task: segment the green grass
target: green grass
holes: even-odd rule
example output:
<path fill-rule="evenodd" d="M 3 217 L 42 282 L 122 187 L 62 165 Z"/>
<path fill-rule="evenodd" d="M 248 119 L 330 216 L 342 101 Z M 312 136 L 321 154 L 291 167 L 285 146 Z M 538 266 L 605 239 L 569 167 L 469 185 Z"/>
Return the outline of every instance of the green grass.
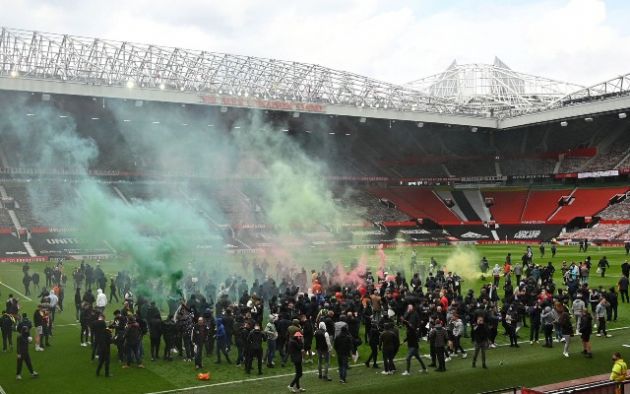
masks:
<path fill-rule="evenodd" d="M 291 367 L 266 369 L 262 380 L 247 376 L 242 369 L 226 364 L 215 366 L 213 358 L 204 358 L 205 369 L 213 374 L 210 382 L 198 382 L 193 364 L 178 360 L 171 362 L 145 360 L 146 369 L 122 369 L 117 361 L 112 361 L 113 379 L 95 378 L 96 364 L 90 362 L 90 349 L 79 347 L 79 328 L 74 321 L 73 290 L 70 283 L 66 296 L 66 311 L 57 315 L 55 335 L 52 339 L 52 346 L 42 353 L 31 351 L 33 362 L 40 375 L 40 379 L 31 379 L 26 375 L 22 382 L 15 381 L 15 353 L 0 353 L 0 384 L 7 393 L 144 393 L 202 385 L 225 384 L 192 390 L 196 392 L 247 393 L 269 393 L 284 392 L 292 377 L 272 377 L 292 373 Z M 499 348 L 488 353 L 489 370 L 471 369 L 469 360 L 456 359 L 447 364 L 448 372 L 441 374 L 432 372 L 427 375 L 414 374 L 410 377 L 377 375 L 373 369 L 366 368 L 360 362 L 349 371 L 348 384 L 320 382 L 313 373 L 309 373 L 316 365 L 305 365 L 303 384 L 310 392 L 364 392 L 384 389 L 391 392 L 467 393 L 518 385 L 535 386 L 579 377 L 607 373 L 610 369 L 610 354 L 615 351 L 626 351 L 622 346 L 628 337 L 628 330 L 617 330 L 610 339 L 593 338 L 594 359 L 581 358 L 579 338 L 575 337 L 572 344 L 572 355 L 568 360 L 562 356 L 560 347 L 546 349 L 526 344 L 519 349 Z M 376 268 L 379 258 L 373 250 L 365 252 L 344 250 L 328 251 L 317 250 L 298 253 L 294 258 L 308 268 L 318 266 L 328 258 L 348 264 L 351 259 L 366 253 L 369 265 Z M 620 265 L 625 257 L 622 249 L 593 249 L 588 252 L 596 262 L 604 253 L 610 260 L 612 267 L 607 273 L 607 278 L 591 277 L 591 285 L 613 286 L 620 275 Z M 500 246 L 476 247 L 480 255 L 485 255 L 492 264 L 502 262 L 508 250 L 516 257 L 522 253 L 523 246 Z M 21 291 L 21 264 L 2 264 L 0 268 L 0 281 Z M 453 250 L 449 247 L 417 248 L 420 259 L 425 260 L 434 255 L 441 262 Z M 553 261 L 558 271 L 563 259 L 570 261 L 583 258 L 585 254 L 578 254 L 575 247 L 561 247 L 557 256 Z M 630 326 L 630 307 L 626 304 L 620 304 L 618 322 L 609 324 L 611 329 Z M 127 265 L 125 261 L 108 261 L 101 263 L 107 273 L 113 273 Z M 399 263 L 399 251 L 388 251 L 392 265 L 405 270 L 405 264 Z M 23 310 L 31 316 L 36 304 L 20 297 Z M 472 287 L 477 293 L 481 282 L 464 283 L 464 290 Z M 240 269 L 240 257 L 229 262 L 237 273 Z M 0 285 L 3 303 L 11 291 Z M 45 263 L 32 264 L 32 269 L 42 273 Z M 361 360 L 368 356 L 368 349 L 364 347 L 360 348 Z M 77 262 L 66 262 L 67 273 Z M 397 356 L 401 359 L 407 353 L 404 346 Z M 106 312 L 109 318 L 115 306 L 109 306 Z M 522 339 L 528 339 L 528 331 L 521 331 Z M 404 370 L 403 361 L 397 362 L 399 371 Z M 426 343 L 421 343 L 421 351 L 428 352 Z M 404 260 L 408 259 L 410 250 L 404 250 Z M 463 347 L 472 347 L 467 338 Z M 508 342 L 500 334 L 499 343 Z M 413 372 L 418 370 L 417 364 L 413 364 Z M 149 348 L 148 341 L 145 345 L 146 354 Z M 112 346 L 112 357 L 117 352 Z"/>

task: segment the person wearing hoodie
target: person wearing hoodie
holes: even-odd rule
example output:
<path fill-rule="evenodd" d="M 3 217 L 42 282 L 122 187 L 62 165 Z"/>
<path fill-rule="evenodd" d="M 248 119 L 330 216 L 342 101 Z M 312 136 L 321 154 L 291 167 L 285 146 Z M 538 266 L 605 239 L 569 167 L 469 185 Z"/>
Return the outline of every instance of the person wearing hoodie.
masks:
<path fill-rule="evenodd" d="M 332 349 L 332 345 L 329 334 L 326 329 L 326 325 L 323 321 L 319 323 L 318 329 L 314 333 L 315 344 L 318 360 L 318 378 L 323 379 L 327 381 L 333 380 L 329 378 L 328 373 L 330 362 L 330 353 Z"/>
<path fill-rule="evenodd" d="M 278 318 L 277 314 L 269 314 L 269 320 L 267 323 L 263 332 L 266 336 L 267 344 L 267 351 L 265 355 L 265 359 L 267 360 L 267 364 L 266 364 L 268 368 L 274 368 L 275 366 L 274 360 L 275 356 L 276 348 L 277 344 L 278 334 L 275 324 Z"/>
<path fill-rule="evenodd" d="M 555 315 L 551 307 L 552 306 L 546 306 L 541 314 L 541 324 L 542 324 L 545 337 L 545 343 L 543 347 L 553 348 L 553 332 L 555 317 Z"/>
<path fill-rule="evenodd" d="M 345 384 L 347 380 L 348 360 L 352 353 L 353 349 L 353 341 L 352 337 L 349 332 L 348 326 L 343 326 L 341 330 L 339 335 L 335 337 L 334 342 L 334 347 L 337 354 L 339 375 L 340 379 L 340 383 Z"/>
<path fill-rule="evenodd" d="M 107 297 L 101 288 L 97 289 L 96 304 L 96 310 L 100 313 L 104 313 L 104 311 L 107 305 Z"/>
<path fill-rule="evenodd" d="M 442 372 L 446 371 L 445 364 L 445 350 L 447 339 L 447 333 L 445 329 L 444 329 L 440 320 L 436 320 L 434 328 L 430 332 L 428 336 L 430 340 L 434 342 L 434 346 L 438 365 L 436 371 L 438 372 Z"/>
<path fill-rule="evenodd" d="M 231 363 L 227 350 L 228 344 L 228 339 L 224 325 L 223 318 L 219 317 L 216 320 L 216 352 L 217 358 L 216 363 L 219 364 L 221 363 L 221 354 L 223 354 L 228 364 L 232 364 Z"/>

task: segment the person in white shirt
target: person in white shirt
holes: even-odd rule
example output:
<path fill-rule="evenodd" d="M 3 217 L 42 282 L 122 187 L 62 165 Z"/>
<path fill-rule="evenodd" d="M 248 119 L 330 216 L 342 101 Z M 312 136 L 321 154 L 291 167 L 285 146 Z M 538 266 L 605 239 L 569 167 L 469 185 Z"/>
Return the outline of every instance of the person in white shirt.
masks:
<path fill-rule="evenodd" d="M 97 289 L 96 305 L 96 309 L 101 313 L 103 313 L 107 304 L 107 299 L 106 295 L 101 288 Z"/>

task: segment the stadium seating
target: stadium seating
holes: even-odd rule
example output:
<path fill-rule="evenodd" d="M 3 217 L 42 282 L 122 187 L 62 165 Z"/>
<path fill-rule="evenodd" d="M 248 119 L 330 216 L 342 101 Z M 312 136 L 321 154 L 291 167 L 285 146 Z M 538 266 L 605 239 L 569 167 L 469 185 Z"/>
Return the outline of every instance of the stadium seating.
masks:
<path fill-rule="evenodd" d="M 525 223 L 537 223 L 546 222 L 549 217 L 558 207 L 558 200 L 563 196 L 571 194 L 571 190 L 565 189 L 559 190 L 530 190 L 525 207 L 522 214 L 521 221 Z"/>
<path fill-rule="evenodd" d="M 606 208 L 597 215 L 598 216 L 603 219 L 610 220 L 630 220 L 630 199 L 626 198 L 625 200 L 619 203 L 610 206 Z"/>
<path fill-rule="evenodd" d="M 616 194 L 623 193 L 629 189 L 626 187 L 620 187 L 616 188 L 579 189 L 577 189 L 573 195 L 574 198 L 571 204 L 562 207 L 547 220 L 551 223 L 566 223 L 577 217 L 592 216 L 599 212 L 607 206 L 610 198 Z"/>
<path fill-rule="evenodd" d="M 494 198 L 494 205 L 490 207 L 490 211 L 494 220 L 499 223 L 504 224 L 516 224 L 520 223 L 523 210 L 527 201 L 528 191 L 494 191 L 490 192 L 483 192 L 484 197 Z"/>
<path fill-rule="evenodd" d="M 581 229 L 571 232 L 567 232 L 560 235 L 559 239 L 583 239 L 611 241 L 618 240 L 624 240 L 628 237 L 628 233 L 630 230 L 630 225 L 626 224 L 599 224 L 593 227 Z"/>
<path fill-rule="evenodd" d="M 397 187 L 388 189 L 373 189 L 372 193 L 380 197 L 388 199 L 392 201 L 404 212 L 413 218 L 428 218 L 440 224 L 458 224 L 462 222 L 444 203 L 431 189 Z"/>

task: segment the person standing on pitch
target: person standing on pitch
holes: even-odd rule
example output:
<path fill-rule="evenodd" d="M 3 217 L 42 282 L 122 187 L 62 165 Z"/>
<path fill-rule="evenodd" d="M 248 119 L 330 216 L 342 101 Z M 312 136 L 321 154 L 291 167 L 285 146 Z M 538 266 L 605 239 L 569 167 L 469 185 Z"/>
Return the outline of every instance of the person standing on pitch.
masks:
<path fill-rule="evenodd" d="M 472 333 L 472 339 L 474 343 L 475 349 L 473 358 L 472 367 L 475 368 L 477 359 L 480 351 L 481 353 L 482 366 L 485 370 L 487 368 L 486 361 L 486 349 L 488 348 L 488 344 L 489 332 L 483 317 L 479 316 L 473 328 Z"/>
<path fill-rule="evenodd" d="M 105 370 L 105 376 L 110 377 L 112 376 L 109 371 L 110 363 L 110 347 L 113 341 L 111 328 L 107 327 L 101 334 L 101 336 L 98 342 L 97 348 L 99 360 L 98 365 L 96 371 L 96 376 L 100 376 L 101 369 L 104 364 Z"/>
<path fill-rule="evenodd" d="M 288 355 L 293 363 L 295 367 L 295 374 L 293 379 L 288 387 L 290 391 L 295 392 L 293 393 L 306 391 L 305 389 L 300 387 L 300 379 L 303 375 L 302 370 L 302 365 L 303 345 L 302 340 L 303 336 L 300 331 L 296 331 L 294 335 L 290 338 L 287 346 L 288 350 Z"/>
<path fill-rule="evenodd" d="M 353 349 L 353 339 L 350 334 L 347 326 L 342 326 L 340 334 L 335 337 L 334 342 L 334 347 L 337 354 L 339 371 L 340 383 L 345 384 L 347 379 L 348 361 Z"/>
<path fill-rule="evenodd" d="M 419 335 L 417 329 L 413 325 L 406 321 L 405 320 L 405 324 L 407 328 L 405 340 L 402 342 L 407 342 L 408 349 L 408 353 L 406 359 L 406 371 L 401 375 L 405 376 L 410 375 L 411 360 L 415 357 L 418 361 L 422 368 L 421 372 L 426 374 L 427 370 L 426 366 L 424 363 L 419 354 Z"/>
<path fill-rule="evenodd" d="M 17 340 L 17 370 L 16 379 L 21 381 L 22 377 L 21 375 L 23 363 L 26 363 L 26 365 L 33 378 L 37 378 L 38 374 L 33 368 L 30 357 L 29 352 L 29 343 L 33 340 L 29 335 L 29 329 L 26 325 L 21 327 L 20 335 Z"/>

